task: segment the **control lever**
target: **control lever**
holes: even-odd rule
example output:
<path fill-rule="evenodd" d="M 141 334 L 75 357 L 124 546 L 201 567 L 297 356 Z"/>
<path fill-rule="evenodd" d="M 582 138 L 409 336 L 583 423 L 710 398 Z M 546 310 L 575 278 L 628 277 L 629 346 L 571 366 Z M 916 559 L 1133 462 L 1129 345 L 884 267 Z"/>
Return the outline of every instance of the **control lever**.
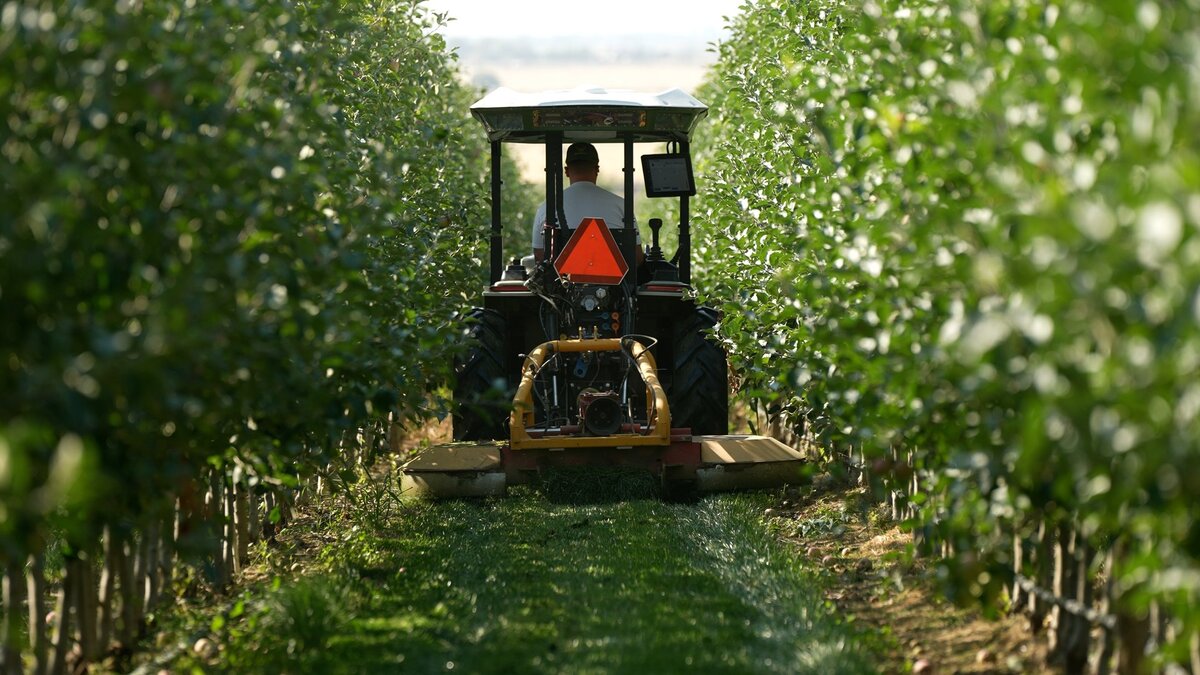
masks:
<path fill-rule="evenodd" d="M 660 246 L 659 233 L 663 225 L 662 218 L 651 218 L 649 221 L 649 226 L 652 232 L 652 244 L 645 258 L 646 262 L 655 262 L 664 260 Z"/>

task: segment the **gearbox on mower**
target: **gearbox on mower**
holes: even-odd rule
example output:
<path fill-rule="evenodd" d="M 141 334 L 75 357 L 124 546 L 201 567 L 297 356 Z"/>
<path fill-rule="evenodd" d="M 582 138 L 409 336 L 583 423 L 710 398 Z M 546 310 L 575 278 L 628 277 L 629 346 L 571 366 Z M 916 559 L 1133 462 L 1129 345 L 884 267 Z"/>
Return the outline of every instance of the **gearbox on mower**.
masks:
<path fill-rule="evenodd" d="M 688 139 L 708 108 L 679 89 L 652 94 L 594 89 L 524 94 L 501 88 L 484 97 L 470 108 L 490 139 L 492 206 L 489 283 L 482 304 L 468 315 L 471 346 L 465 360 L 456 365 L 454 443 L 431 446 L 405 465 L 403 481 L 408 489 L 433 496 L 478 496 L 502 493 L 507 485 L 536 479 L 539 472 L 553 468 L 614 466 L 645 469 L 661 479 L 668 494 L 776 486 L 799 479 L 801 455 L 771 437 L 728 435 L 728 385 L 725 353 L 708 334 L 719 318 L 715 310 L 695 304 L 691 292 L 689 199 L 696 193 Z M 547 221 L 542 232 L 546 260 L 529 268 L 519 260 L 504 266 L 500 172 L 503 145 L 511 143 L 541 144 L 545 147 Z M 598 217 L 567 224 L 563 200 L 563 149 L 565 142 L 620 143 L 624 151 L 624 223 L 607 223 Z M 658 242 L 662 221 L 651 218 L 652 243 L 638 269 L 634 228 L 635 148 L 648 142 L 659 147 L 640 156 L 647 197 L 679 199 L 678 247 L 669 260 Z"/>

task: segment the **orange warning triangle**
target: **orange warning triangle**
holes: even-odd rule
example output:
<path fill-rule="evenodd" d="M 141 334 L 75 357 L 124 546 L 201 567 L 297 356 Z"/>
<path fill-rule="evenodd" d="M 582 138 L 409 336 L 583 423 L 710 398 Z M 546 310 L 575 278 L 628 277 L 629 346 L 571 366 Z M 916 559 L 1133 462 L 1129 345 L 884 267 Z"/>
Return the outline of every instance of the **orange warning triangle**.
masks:
<path fill-rule="evenodd" d="M 572 282 L 612 285 L 619 284 L 628 270 L 628 266 L 620 252 L 613 236 L 603 219 L 597 218 L 585 218 L 574 232 L 560 255 L 555 262 L 555 268 L 560 276 L 567 276 Z"/>

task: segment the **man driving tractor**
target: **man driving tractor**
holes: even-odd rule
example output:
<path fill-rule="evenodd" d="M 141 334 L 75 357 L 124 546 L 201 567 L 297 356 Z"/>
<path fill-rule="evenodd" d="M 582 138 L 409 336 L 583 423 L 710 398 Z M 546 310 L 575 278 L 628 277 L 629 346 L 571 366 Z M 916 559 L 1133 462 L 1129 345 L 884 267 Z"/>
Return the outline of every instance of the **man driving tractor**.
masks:
<path fill-rule="evenodd" d="M 563 189 L 563 203 L 567 226 L 572 229 L 576 228 L 584 218 L 601 218 L 610 229 L 624 228 L 624 199 L 597 185 L 599 162 L 597 150 L 592 144 L 579 142 L 570 145 L 566 152 L 563 174 L 570 180 L 570 185 Z M 546 221 L 546 207 L 544 203 L 539 206 L 532 224 L 532 246 L 535 260 L 539 262 L 545 257 L 542 246 L 542 229 Z M 645 258 L 639 234 L 635 234 L 637 238 L 636 263 L 640 266 Z M 637 232 L 635 219 L 631 224 Z"/>

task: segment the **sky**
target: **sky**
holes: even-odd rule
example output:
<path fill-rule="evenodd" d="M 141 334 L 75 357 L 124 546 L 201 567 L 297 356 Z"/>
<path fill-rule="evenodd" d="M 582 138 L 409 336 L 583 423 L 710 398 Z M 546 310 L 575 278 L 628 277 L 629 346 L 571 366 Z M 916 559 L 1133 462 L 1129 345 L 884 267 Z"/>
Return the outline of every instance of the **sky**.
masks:
<path fill-rule="evenodd" d="M 464 78 L 486 91 L 501 85 L 525 92 L 591 86 L 654 92 L 675 88 L 695 93 L 715 57 L 709 45 L 726 38 L 726 17 L 735 17 L 746 0 L 601 0 L 594 2 L 542 2 L 491 0 L 425 0 L 423 6 L 432 13 L 447 13 L 453 20 L 439 30 L 457 54 Z M 509 147 L 527 179 L 535 183 L 544 180 L 544 156 L 540 147 L 519 145 Z M 619 167 L 623 163 L 620 146 L 600 145 L 601 167 Z M 602 169 L 601 184 L 619 190 L 620 171 Z"/>
<path fill-rule="evenodd" d="M 427 0 L 426 7 L 435 12 L 446 12 L 455 19 L 442 31 L 449 41 L 460 38 L 507 37 L 547 35 L 561 36 L 576 35 L 604 35 L 612 37 L 659 34 L 701 37 L 707 39 L 719 37 L 726 23 L 722 17 L 735 15 L 744 0 L 605 0 L 593 3 L 573 2 L 506 2 L 502 0 Z"/>

